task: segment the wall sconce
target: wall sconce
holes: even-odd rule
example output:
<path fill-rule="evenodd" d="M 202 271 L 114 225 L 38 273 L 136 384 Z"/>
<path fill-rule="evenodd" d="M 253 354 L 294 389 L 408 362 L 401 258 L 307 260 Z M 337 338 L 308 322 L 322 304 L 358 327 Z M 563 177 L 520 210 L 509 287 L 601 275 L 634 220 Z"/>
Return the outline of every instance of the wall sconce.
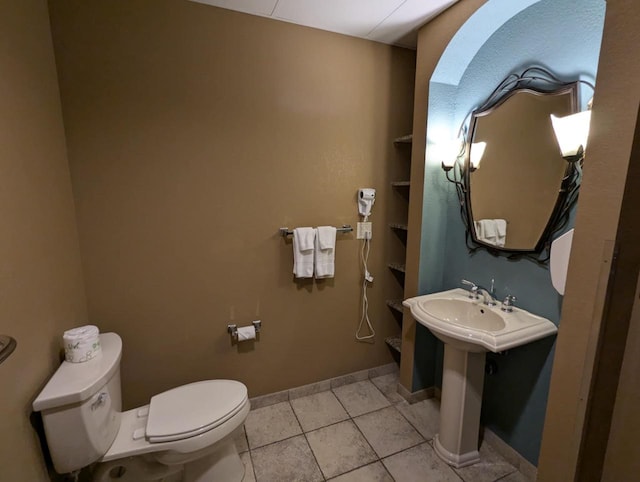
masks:
<path fill-rule="evenodd" d="M 584 158 L 589 133 L 591 114 L 592 111 L 588 110 L 564 117 L 557 117 L 553 115 L 550 116 L 558 144 L 562 153 L 562 157 L 568 162 L 572 163 L 581 162 Z"/>
<path fill-rule="evenodd" d="M 444 157 L 441 163 L 442 169 L 446 172 L 447 172 L 451 171 L 454 167 L 457 161 L 457 156 L 446 156 L 448 157 Z"/>
<path fill-rule="evenodd" d="M 431 149 L 430 156 L 432 159 L 440 161 L 442 169 L 446 172 L 452 171 L 459 159 L 465 153 L 465 145 L 460 139 L 453 139 L 446 141 L 432 144 L 430 148 Z"/>
<path fill-rule="evenodd" d="M 432 155 L 437 159 L 441 159 L 441 166 L 446 174 L 447 180 L 457 185 L 461 186 L 461 181 L 457 178 L 457 174 L 461 179 L 464 169 L 464 162 L 459 162 L 464 160 L 466 153 L 469 152 L 469 170 L 472 172 L 479 168 L 483 156 L 487 146 L 487 142 L 481 142 L 469 144 L 459 140 L 454 140 L 447 142 L 438 144 L 433 146 Z M 457 173 L 454 169 L 457 164 L 460 170 Z M 453 178 L 450 176 L 453 169 Z"/>

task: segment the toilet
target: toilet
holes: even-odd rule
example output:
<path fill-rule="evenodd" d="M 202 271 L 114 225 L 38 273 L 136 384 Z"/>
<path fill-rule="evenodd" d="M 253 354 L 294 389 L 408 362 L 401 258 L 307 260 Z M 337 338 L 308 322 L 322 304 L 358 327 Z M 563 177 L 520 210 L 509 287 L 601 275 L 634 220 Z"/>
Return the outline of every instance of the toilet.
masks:
<path fill-rule="evenodd" d="M 148 405 L 122 412 L 121 407 L 120 363 L 122 351 L 122 339 L 115 333 L 100 334 L 102 355 L 84 363 L 63 362 L 33 403 L 33 409 L 42 413 L 47 442 L 56 471 L 60 474 L 74 472 L 98 461 L 92 474 L 95 482 L 171 481 L 194 482 L 241 481 L 244 475 L 244 467 L 234 442 L 234 434 L 244 423 L 250 408 L 246 386 L 234 380 L 208 380 L 187 384 L 153 396 Z"/>

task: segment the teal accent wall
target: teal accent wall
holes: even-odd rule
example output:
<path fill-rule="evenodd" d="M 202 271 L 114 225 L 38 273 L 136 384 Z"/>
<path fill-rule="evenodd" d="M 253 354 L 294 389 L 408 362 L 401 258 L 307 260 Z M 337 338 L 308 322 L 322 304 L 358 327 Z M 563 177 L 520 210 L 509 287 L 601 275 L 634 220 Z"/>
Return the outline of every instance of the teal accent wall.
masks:
<path fill-rule="evenodd" d="M 425 294 L 460 286 L 460 280 L 466 278 L 487 287 L 494 278 L 498 298 L 514 293 L 518 298 L 517 306 L 559 323 L 562 298 L 552 287 L 548 268 L 526 259 L 514 260 L 492 255 L 482 249 L 470 254 L 465 244 L 465 232 L 460 216 L 460 207 L 452 184 L 447 182 L 438 160 L 431 160 L 429 146 L 438 140 L 455 137 L 460 124 L 467 114 L 483 101 L 504 77 L 532 65 L 544 66 L 567 80 L 580 78 L 594 82 L 596 74 L 605 12 L 605 0 L 490 0 L 463 26 L 446 49 L 430 82 L 419 292 Z M 484 424 L 530 461 L 537 466 L 552 365 L 555 337 L 510 350 L 506 355 L 489 354 L 487 358 L 497 361 L 498 373 L 485 379 L 482 420 Z M 442 371 L 442 345 L 423 327 L 417 326 L 414 390 L 428 387 L 430 382 L 440 386 Z M 586 88 L 581 102 L 586 103 L 592 94 Z"/>

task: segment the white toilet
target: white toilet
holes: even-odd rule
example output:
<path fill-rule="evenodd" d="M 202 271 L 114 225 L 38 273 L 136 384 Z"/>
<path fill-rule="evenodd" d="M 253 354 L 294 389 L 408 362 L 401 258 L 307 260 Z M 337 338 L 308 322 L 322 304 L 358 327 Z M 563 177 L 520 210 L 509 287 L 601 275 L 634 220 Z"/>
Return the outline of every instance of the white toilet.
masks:
<path fill-rule="evenodd" d="M 116 333 L 100 334 L 103 355 L 83 363 L 63 362 L 33 403 L 33 410 L 42 412 L 47 442 L 56 471 L 61 474 L 75 471 L 99 461 L 93 474 L 95 481 L 157 481 L 164 480 L 190 482 L 241 481 L 244 475 L 244 468 L 233 439 L 234 432 L 244 423 L 250 408 L 246 386 L 239 382 L 230 380 L 210 380 L 192 383 L 153 396 L 148 405 L 121 413 L 120 363 L 122 350 L 122 341 Z"/>

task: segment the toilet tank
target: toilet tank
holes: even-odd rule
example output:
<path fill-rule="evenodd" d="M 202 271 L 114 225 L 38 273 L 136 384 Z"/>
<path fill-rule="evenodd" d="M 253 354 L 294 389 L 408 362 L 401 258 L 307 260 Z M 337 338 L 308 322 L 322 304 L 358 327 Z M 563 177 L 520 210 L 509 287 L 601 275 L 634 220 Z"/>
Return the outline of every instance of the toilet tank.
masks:
<path fill-rule="evenodd" d="M 33 403 L 33 410 L 42 412 L 47 442 L 56 471 L 61 474 L 80 469 L 100 459 L 107 451 L 115 439 L 120 425 L 121 403 L 120 364 L 122 345 L 120 337 L 114 333 L 100 334 L 102 355 L 83 363 L 63 362 Z"/>

